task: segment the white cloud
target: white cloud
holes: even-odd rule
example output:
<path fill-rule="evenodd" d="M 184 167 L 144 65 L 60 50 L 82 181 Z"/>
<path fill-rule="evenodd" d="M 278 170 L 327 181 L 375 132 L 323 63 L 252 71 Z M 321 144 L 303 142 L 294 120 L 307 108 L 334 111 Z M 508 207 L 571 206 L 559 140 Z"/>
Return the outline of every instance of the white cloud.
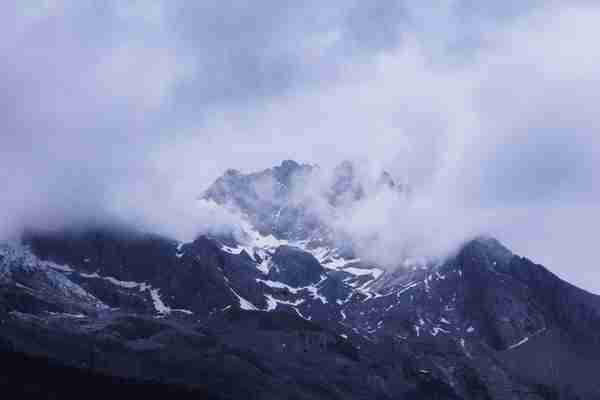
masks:
<path fill-rule="evenodd" d="M 537 221 L 546 221 L 545 232 L 575 230 L 568 216 L 584 224 L 581 236 L 593 231 L 588 213 L 594 213 L 600 194 L 594 179 L 600 165 L 600 121 L 595 109 L 600 91 L 598 38 L 600 9 L 594 2 L 505 2 L 483 5 L 461 0 L 441 5 L 412 1 L 362 5 L 340 1 L 325 7 L 321 2 L 270 2 L 246 8 L 214 2 L 183 6 L 167 2 L 30 2 L 8 7 L 0 20 L 0 67 L 4 126 L 0 135 L 0 176 L 7 190 L 0 200 L 0 232 L 11 232 L 22 225 L 109 216 L 128 218 L 183 236 L 211 220 L 210 214 L 189 219 L 187 203 L 227 168 L 260 169 L 289 158 L 331 166 L 346 158 L 369 158 L 413 185 L 420 199 L 408 209 L 389 204 L 383 197 L 357 211 L 348 228 L 357 232 L 388 231 L 378 245 L 396 248 L 399 244 L 425 253 L 447 248 L 473 231 L 489 230 L 518 248 L 521 242 L 531 257 L 547 260 L 551 269 L 582 283 L 591 269 L 584 261 L 595 257 L 587 241 L 540 233 Z M 564 254 L 577 254 L 578 264 L 563 265 Z M 535 221 L 517 216 L 537 214 Z M 558 208 L 564 217 L 552 218 Z"/>

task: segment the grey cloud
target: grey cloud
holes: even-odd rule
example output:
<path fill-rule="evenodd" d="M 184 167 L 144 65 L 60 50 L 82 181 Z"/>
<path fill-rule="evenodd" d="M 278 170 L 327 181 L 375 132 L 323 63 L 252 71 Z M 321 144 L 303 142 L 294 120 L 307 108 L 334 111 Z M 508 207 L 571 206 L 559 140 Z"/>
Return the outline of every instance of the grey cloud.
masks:
<path fill-rule="evenodd" d="M 394 234 L 396 227 L 432 243 L 432 232 L 449 231 L 437 238 L 443 248 L 474 231 L 500 232 L 503 239 L 520 248 L 531 257 L 566 260 L 565 254 L 577 254 L 577 265 L 593 256 L 582 242 L 540 234 L 538 220 L 550 221 L 545 231 L 565 229 L 567 217 L 549 218 L 557 210 L 580 222 L 582 236 L 594 231 L 586 214 L 596 210 L 600 193 L 595 182 L 600 148 L 595 108 L 600 87 L 597 75 L 600 54 L 596 49 L 598 6 L 590 1 L 556 2 L 456 2 L 386 1 L 377 3 L 352 1 L 318 2 L 93 2 L 65 1 L 30 1 L 7 5 L 0 19 L 0 83 L 3 127 L 0 133 L 0 176 L 6 189 L 0 199 L 0 234 L 17 231 L 24 224 L 48 224 L 92 218 L 126 218 L 174 235 L 188 236 L 197 230 L 231 222 L 228 216 L 216 216 L 214 210 L 198 210 L 190 201 L 226 168 L 259 169 L 289 158 L 331 166 L 348 157 L 370 158 L 413 186 L 422 196 L 417 210 L 394 209 L 382 215 L 365 207 L 351 227 L 361 233 L 363 216 L 371 214 L 380 218 L 370 227 Z M 590 266 L 549 265 L 569 277 L 580 278 L 594 269 Z M 535 215 L 531 223 L 514 215 Z M 406 222 L 387 225 L 390 216 Z M 384 246 L 396 246 L 396 241 L 383 241 Z M 533 239 L 543 235 L 543 245 Z"/>

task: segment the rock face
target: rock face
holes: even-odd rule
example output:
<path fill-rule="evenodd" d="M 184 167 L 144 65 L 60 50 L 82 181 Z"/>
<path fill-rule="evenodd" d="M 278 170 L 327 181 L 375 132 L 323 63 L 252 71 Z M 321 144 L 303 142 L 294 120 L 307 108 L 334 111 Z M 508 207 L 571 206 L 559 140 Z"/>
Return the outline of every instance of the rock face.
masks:
<path fill-rule="evenodd" d="M 147 233 L 98 227 L 75 231 L 29 233 L 21 243 L 3 244 L 0 248 L 0 351 L 7 355 L 24 353 L 49 358 L 76 371 L 93 371 L 122 379 L 151 380 L 188 388 L 216 398 L 299 399 L 600 399 L 596 376 L 600 361 L 600 298 L 566 283 L 541 266 L 515 255 L 492 238 L 479 238 L 465 243 L 455 256 L 438 263 L 391 272 L 357 259 L 344 257 L 343 252 L 326 242 L 308 244 L 315 230 L 308 229 L 301 234 L 264 210 L 276 213 L 281 205 L 296 210 L 289 189 L 279 188 L 271 203 L 246 201 L 256 192 L 253 180 L 268 177 L 288 186 L 292 175 L 310 173 L 318 168 L 285 161 L 281 166 L 252 176 L 230 171 L 206 192 L 211 199 L 240 208 L 251 221 L 266 221 L 249 235 L 251 242 L 238 243 L 216 237 L 202 236 L 187 244 Z M 326 197 L 332 208 L 370 193 L 352 182 L 350 167 L 346 164 Z M 397 186 L 390 177 L 382 174 L 382 184 Z"/>
<path fill-rule="evenodd" d="M 271 260 L 272 266 L 267 277 L 273 281 L 279 281 L 294 287 L 307 286 L 321 280 L 321 276 L 325 274 L 325 270 L 314 256 L 296 247 L 284 245 L 277 248 Z"/>
<path fill-rule="evenodd" d="M 301 187 L 304 181 L 312 178 L 317 172 L 318 168 L 310 165 L 302 165 L 289 160 L 276 167 L 252 174 L 243 174 L 235 170 L 229 170 L 204 192 L 203 198 L 212 200 L 219 204 L 234 207 L 246 215 L 257 230 L 264 235 L 272 234 L 283 239 L 295 240 L 320 234 L 322 227 L 318 216 L 310 211 L 309 207 L 302 200 Z"/>
<path fill-rule="evenodd" d="M 286 159 L 281 165 L 255 173 L 243 174 L 234 170 L 229 170 L 204 192 L 202 198 L 233 208 L 246 216 L 254 228 L 264 235 L 272 235 L 282 240 L 305 241 L 314 245 L 332 244 L 334 234 L 326 221 L 334 216 L 337 208 L 347 206 L 368 196 L 377 194 L 382 190 L 390 190 L 403 197 L 410 193 L 409 186 L 395 182 L 389 173 L 383 172 L 374 177 L 364 171 L 353 163 L 346 161 L 337 166 L 331 175 L 326 174 L 317 166 L 297 163 Z"/>

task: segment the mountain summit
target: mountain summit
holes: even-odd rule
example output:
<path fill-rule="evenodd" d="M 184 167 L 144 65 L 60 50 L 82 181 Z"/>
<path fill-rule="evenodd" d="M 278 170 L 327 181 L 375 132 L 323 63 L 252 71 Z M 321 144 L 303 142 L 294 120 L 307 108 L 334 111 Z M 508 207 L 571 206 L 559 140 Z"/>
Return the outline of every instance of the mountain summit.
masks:
<path fill-rule="evenodd" d="M 335 235 L 340 233 L 332 229 L 331 222 L 337 218 L 342 209 L 386 190 L 396 193 L 399 197 L 410 192 L 407 185 L 397 183 L 388 172 L 382 171 L 372 174 L 365 170 L 365 166 L 345 160 L 331 171 L 323 171 L 319 166 L 299 163 L 291 160 L 285 160 L 278 166 L 254 173 L 244 174 L 235 170 L 228 170 L 205 191 L 202 198 L 230 208 L 248 218 L 254 228 L 264 235 L 272 235 L 281 240 L 303 241 L 315 245 L 327 243 L 331 246 Z"/>

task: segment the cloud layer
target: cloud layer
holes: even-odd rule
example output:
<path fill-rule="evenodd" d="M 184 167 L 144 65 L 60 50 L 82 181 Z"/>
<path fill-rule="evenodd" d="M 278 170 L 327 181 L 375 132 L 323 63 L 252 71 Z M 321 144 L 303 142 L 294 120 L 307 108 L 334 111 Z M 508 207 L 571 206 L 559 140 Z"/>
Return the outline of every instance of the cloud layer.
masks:
<path fill-rule="evenodd" d="M 413 186 L 423 199 L 421 207 L 402 217 L 408 232 L 444 229 L 452 237 L 474 229 L 493 233 L 522 253 L 544 263 L 559 274 L 594 291 L 600 291 L 600 277 L 592 242 L 600 213 L 600 192 L 594 178 L 600 167 L 600 118 L 595 106 L 600 103 L 600 51 L 595 42 L 600 35 L 600 7 L 591 1 L 516 1 L 480 3 L 468 0 L 437 2 L 404 0 L 370 3 L 352 1 L 316 2 L 221 2 L 115 1 L 29 0 L 6 6 L 0 18 L 2 129 L 0 136 L 0 177 L 4 187 L 0 200 L 0 234 L 7 237 L 27 225 L 49 225 L 108 218 L 132 220 L 166 233 L 182 236 L 228 220 L 212 211 L 199 210 L 192 200 L 226 168 L 252 170 L 267 167 L 288 158 L 331 166 L 346 158 L 371 159 Z M 370 209 L 364 218 L 384 223 L 399 212 L 381 207 Z"/>

